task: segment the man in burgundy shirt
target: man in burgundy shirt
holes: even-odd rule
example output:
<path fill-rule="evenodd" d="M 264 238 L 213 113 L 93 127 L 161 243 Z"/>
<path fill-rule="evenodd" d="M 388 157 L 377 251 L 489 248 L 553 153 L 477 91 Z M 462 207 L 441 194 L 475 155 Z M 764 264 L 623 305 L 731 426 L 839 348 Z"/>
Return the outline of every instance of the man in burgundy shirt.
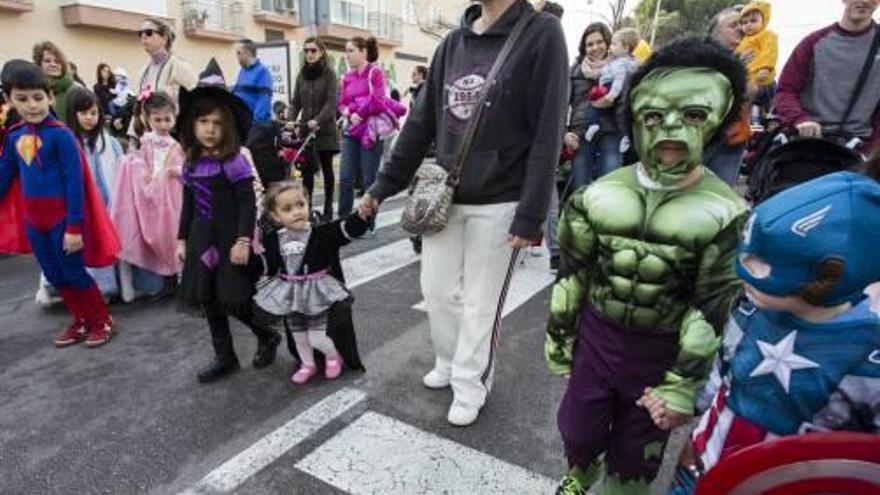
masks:
<path fill-rule="evenodd" d="M 877 57 L 846 121 L 842 122 L 864 63 L 874 39 L 877 27 L 872 17 L 880 4 L 880 0 L 842 0 L 845 7 L 841 21 L 812 33 L 800 42 L 785 65 L 779 80 L 776 107 L 783 124 L 795 128 L 803 137 L 820 137 L 824 134 L 833 133 L 851 138 L 857 137 L 864 141 L 862 152 L 869 153 L 880 149 L 880 114 L 877 110 L 880 102 L 880 64 Z"/>

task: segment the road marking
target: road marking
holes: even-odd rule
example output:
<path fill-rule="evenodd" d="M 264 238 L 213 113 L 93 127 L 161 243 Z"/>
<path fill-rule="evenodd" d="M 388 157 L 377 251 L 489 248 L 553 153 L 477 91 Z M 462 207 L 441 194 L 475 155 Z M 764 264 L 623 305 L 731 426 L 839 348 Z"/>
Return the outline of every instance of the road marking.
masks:
<path fill-rule="evenodd" d="M 180 495 L 192 495 L 210 493 L 224 493 L 233 491 L 246 480 L 274 462 L 287 452 L 366 399 L 366 393 L 352 388 L 344 388 L 317 403 L 287 423 L 261 439 L 205 476 L 197 485 L 185 491 Z"/>
<path fill-rule="evenodd" d="M 342 260 L 342 269 L 348 282 L 347 287 L 354 288 L 364 284 L 404 267 L 418 260 L 419 256 L 413 252 L 409 239 L 403 239 Z"/>
<path fill-rule="evenodd" d="M 391 210 L 385 211 L 380 211 L 376 219 L 376 224 L 375 228 L 380 229 L 386 227 L 395 225 L 400 222 L 401 215 L 403 211 L 403 207 L 398 209 Z"/>
<path fill-rule="evenodd" d="M 525 252 L 524 262 L 518 265 L 514 273 L 509 292 L 505 304 L 503 313 L 505 317 L 527 302 L 536 294 L 554 282 L 555 274 L 549 269 L 549 257 L 545 252 L 543 257 L 535 257 Z M 423 300 L 412 307 L 419 311 L 426 311 L 425 301 Z"/>
<path fill-rule="evenodd" d="M 557 484 L 548 478 L 386 416 L 372 412 L 367 412 L 295 465 L 299 469 L 337 488 L 353 495 L 405 495 L 427 493 L 440 493 L 448 495 L 483 495 L 517 493 L 553 493 Z"/>

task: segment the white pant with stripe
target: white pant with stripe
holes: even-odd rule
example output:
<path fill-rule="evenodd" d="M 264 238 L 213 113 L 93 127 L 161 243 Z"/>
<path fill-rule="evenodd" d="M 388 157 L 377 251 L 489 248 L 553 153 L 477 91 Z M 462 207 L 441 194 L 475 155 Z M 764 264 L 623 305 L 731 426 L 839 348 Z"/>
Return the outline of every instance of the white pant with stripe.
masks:
<path fill-rule="evenodd" d="M 500 296 L 513 249 L 508 246 L 508 231 L 513 219 L 517 202 L 486 205 L 452 205 L 449 214 L 449 223 L 441 232 L 424 237 L 421 267 L 421 285 L 428 313 L 433 345 L 436 356 L 435 370 L 451 378 L 451 385 L 455 399 L 479 408 L 483 405 L 491 388 L 494 369 L 493 325 Z"/>

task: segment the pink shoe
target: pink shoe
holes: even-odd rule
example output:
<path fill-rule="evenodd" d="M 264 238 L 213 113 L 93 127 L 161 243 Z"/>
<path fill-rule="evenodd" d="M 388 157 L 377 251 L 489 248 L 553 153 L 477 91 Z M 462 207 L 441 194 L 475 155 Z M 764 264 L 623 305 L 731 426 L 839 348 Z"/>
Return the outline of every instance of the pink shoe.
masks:
<path fill-rule="evenodd" d="M 301 365 L 297 371 L 291 376 L 291 381 L 295 384 L 299 385 L 303 385 L 307 383 L 313 376 L 317 374 L 317 369 L 315 366 Z"/>
<path fill-rule="evenodd" d="M 341 373 L 343 364 L 341 358 L 335 359 L 327 359 L 325 365 L 325 377 L 328 379 L 336 379 Z"/>

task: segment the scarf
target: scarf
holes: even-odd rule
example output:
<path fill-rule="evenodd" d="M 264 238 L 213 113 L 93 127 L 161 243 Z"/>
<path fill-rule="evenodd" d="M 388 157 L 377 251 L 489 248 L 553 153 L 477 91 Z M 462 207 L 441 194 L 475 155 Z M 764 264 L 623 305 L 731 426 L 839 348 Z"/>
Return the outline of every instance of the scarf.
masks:
<path fill-rule="evenodd" d="M 56 79 L 51 79 L 50 84 L 53 95 L 60 95 L 65 93 L 74 83 L 73 79 L 69 75 L 65 75 Z"/>
<path fill-rule="evenodd" d="M 311 81 L 319 78 L 323 73 L 326 67 L 326 61 L 327 60 L 323 59 L 313 64 L 304 64 L 302 71 L 305 79 Z"/>
<path fill-rule="evenodd" d="M 581 69 L 584 75 L 588 79 L 597 79 L 600 77 L 602 69 L 603 69 L 607 62 L 607 58 L 596 61 L 592 61 L 587 57 L 585 56 L 581 63 Z"/>

